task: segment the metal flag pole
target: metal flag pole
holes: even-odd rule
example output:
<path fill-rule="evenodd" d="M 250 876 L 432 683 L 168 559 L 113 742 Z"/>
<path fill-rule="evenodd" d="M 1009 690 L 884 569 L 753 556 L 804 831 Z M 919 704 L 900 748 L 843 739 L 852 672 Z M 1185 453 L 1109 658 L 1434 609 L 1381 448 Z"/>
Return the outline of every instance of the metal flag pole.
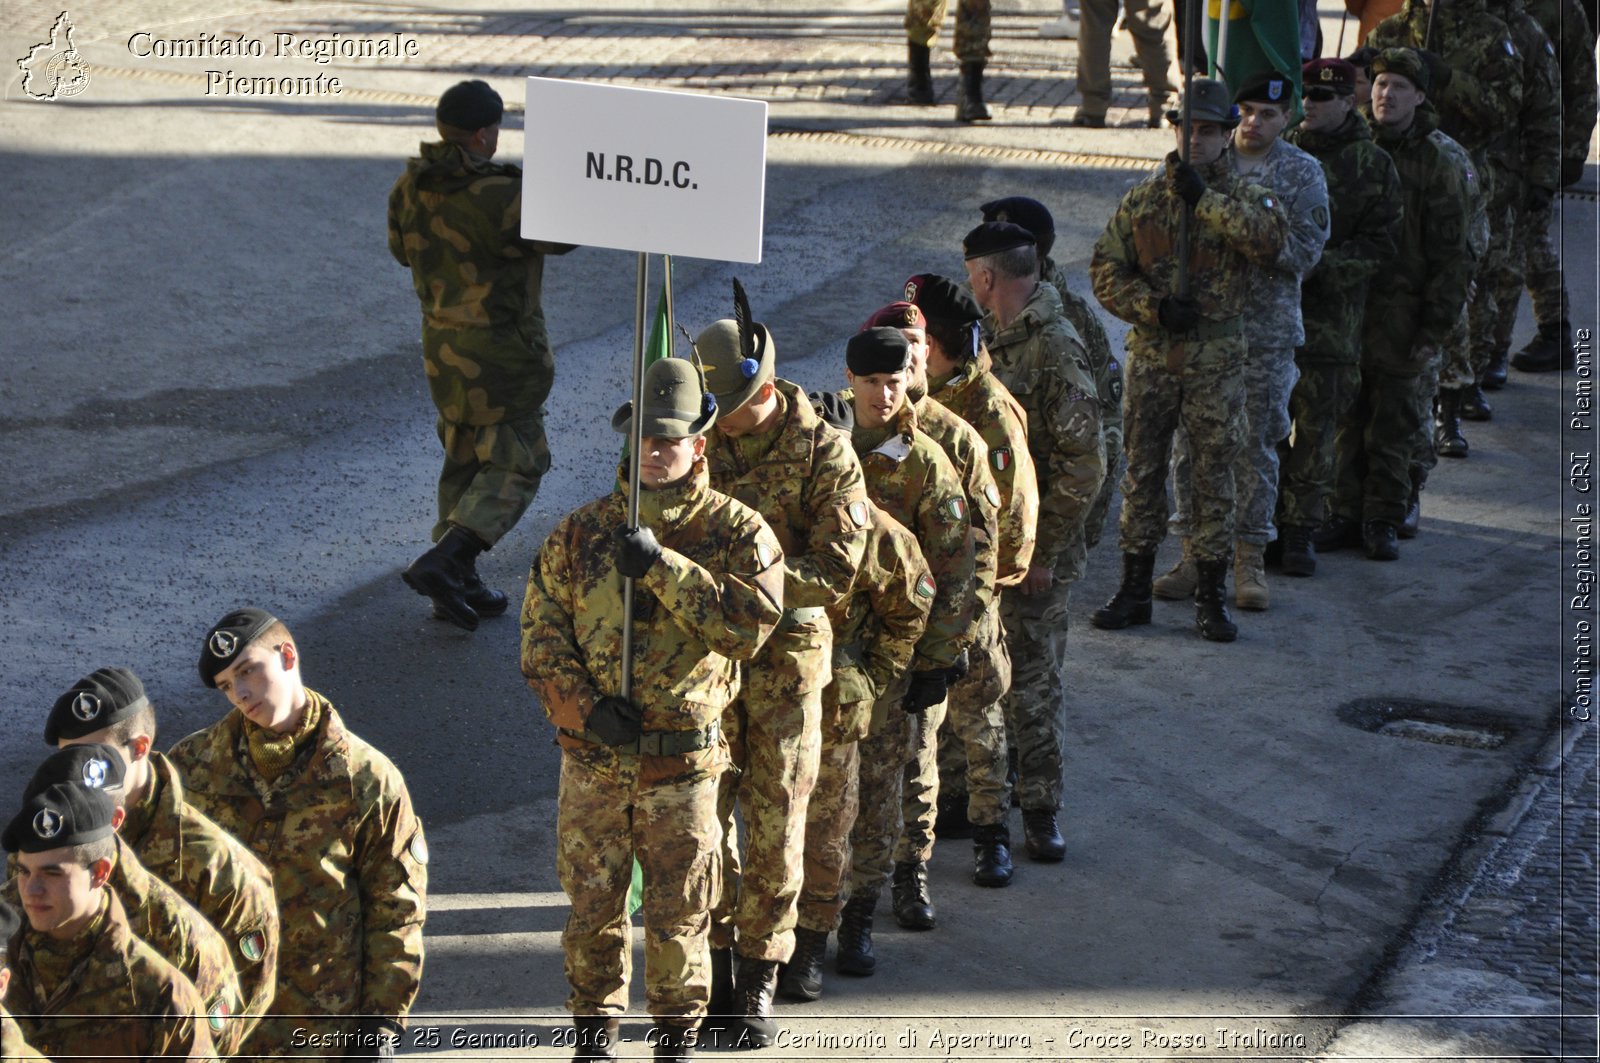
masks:
<path fill-rule="evenodd" d="M 1185 164 L 1189 164 L 1192 120 L 1191 111 L 1192 85 L 1194 74 L 1194 51 L 1198 40 L 1200 3 L 1192 2 L 1187 5 L 1185 16 L 1191 25 L 1186 28 L 1186 36 L 1191 45 L 1184 52 L 1184 91 L 1181 109 L 1181 135 L 1180 158 Z M 1178 259 L 1177 297 L 1188 298 L 1190 232 L 1193 209 L 1186 201 L 1180 220 Z"/>
<path fill-rule="evenodd" d="M 1346 8 L 1341 19 L 1340 30 L 1337 49 L 1337 54 L 1341 58 L 1346 54 L 1344 48 L 1345 33 L 1350 14 L 1348 8 Z"/>
<path fill-rule="evenodd" d="M 666 313 L 664 326 L 666 350 L 670 356 L 675 347 L 675 316 L 673 304 L 672 271 L 672 255 L 663 255 L 665 308 Z"/>
<path fill-rule="evenodd" d="M 648 277 L 648 253 L 640 252 L 637 261 L 635 321 L 635 336 L 633 358 L 632 414 L 629 435 L 627 527 L 637 529 L 639 522 L 641 481 L 640 460 L 642 445 L 642 422 L 646 300 Z M 633 620 L 635 589 L 635 579 L 624 577 L 624 605 L 620 697 L 631 700 L 633 652 Z"/>

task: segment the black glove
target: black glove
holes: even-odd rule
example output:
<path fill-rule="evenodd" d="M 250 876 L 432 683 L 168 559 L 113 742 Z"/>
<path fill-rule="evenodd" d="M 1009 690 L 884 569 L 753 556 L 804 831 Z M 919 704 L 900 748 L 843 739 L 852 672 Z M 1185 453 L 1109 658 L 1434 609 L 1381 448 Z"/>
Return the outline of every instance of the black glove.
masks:
<path fill-rule="evenodd" d="M 1181 333 L 1193 330 L 1199 323 L 1201 319 L 1197 303 L 1193 299 L 1175 296 L 1167 296 L 1162 298 L 1158 306 L 1158 321 L 1166 331 Z"/>
<path fill-rule="evenodd" d="M 844 400 L 837 392 L 821 391 L 808 392 L 808 397 L 819 416 L 832 427 L 848 432 L 854 428 L 854 415 L 853 404 Z"/>
<path fill-rule="evenodd" d="M 1586 160 L 1582 158 L 1571 158 L 1563 160 L 1561 172 L 1561 181 L 1562 187 L 1567 187 L 1575 183 L 1583 177 L 1586 165 Z"/>
<path fill-rule="evenodd" d="M 1553 202 L 1555 195 L 1554 190 L 1535 185 L 1528 185 L 1525 194 L 1525 206 L 1528 211 L 1537 213 L 1548 210 Z"/>
<path fill-rule="evenodd" d="M 1453 76 L 1453 69 L 1437 54 L 1425 49 L 1419 49 L 1419 53 L 1428 69 L 1430 85 L 1427 91 L 1429 95 L 1442 90 L 1449 84 Z"/>
<path fill-rule="evenodd" d="M 947 685 L 952 685 L 966 678 L 970 671 L 970 657 L 968 648 L 963 647 L 953 663 L 946 671 Z"/>
<path fill-rule="evenodd" d="M 1173 191 L 1191 207 L 1196 205 L 1206 190 L 1206 182 L 1198 170 L 1188 163 L 1180 160 L 1172 170 L 1171 183 Z"/>
<path fill-rule="evenodd" d="M 649 528 L 641 527 L 633 529 L 619 528 L 613 533 L 617 546 L 616 568 L 623 576 L 635 579 L 642 578 L 661 555 L 662 549 Z"/>
<path fill-rule="evenodd" d="M 361 1061 L 392 1060 L 403 1032 L 400 1026 L 393 1020 L 375 1017 L 365 1017 L 358 1022 L 357 1035 L 344 1058 Z"/>
<path fill-rule="evenodd" d="M 902 706 L 905 711 L 912 714 L 921 714 L 931 707 L 945 700 L 948 690 L 947 671 L 943 668 L 925 671 L 916 671 L 912 673 L 911 682 Z"/>
<path fill-rule="evenodd" d="M 596 735 L 606 744 L 612 746 L 622 745 L 637 740 L 642 732 L 642 710 L 630 701 L 616 696 L 604 696 L 595 703 L 585 723 L 587 729 Z"/>

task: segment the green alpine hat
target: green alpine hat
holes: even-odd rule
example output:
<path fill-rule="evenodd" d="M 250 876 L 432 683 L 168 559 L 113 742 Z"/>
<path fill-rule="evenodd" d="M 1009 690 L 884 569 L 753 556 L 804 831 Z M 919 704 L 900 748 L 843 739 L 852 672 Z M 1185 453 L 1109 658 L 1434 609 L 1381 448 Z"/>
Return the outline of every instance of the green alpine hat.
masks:
<path fill-rule="evenodd" d="M 707 390 L 715 395 L 718 406 L 726 412 L 736 411 L 751 399 L 765 382 L 773 379 L 775 371 L 775 345 L 766 327 L 758 322 L 751 322 L 756 344 L 756 354 L 751 358 L 741 353 L 738 324 L 732 318 L 717 321 L 700 333 L 693 343 L 704 369 Z"/>
<path fill-rule="evenodd" d="M 1228 88 L 1222 81 L 1210 78 L 1194 78 L 1190 90 L 1190 113 L 1191 121 L 1218 123 L 1228 128 L 1234 128 L 1239 122 L 1239 111 L 1232 101 Z M 1166 112 L 1167 120 L 1175 126 L 1182 126 L 1182 109 L 1173 109 Z"/>
<path fill-rule="evenodd" d="M 641 426 L 641 436 L 677 439 L 700 435 L 708 429 L 716 418 L 719 402 L 705 385 L 701 375 L 690 361 L 674 356 L 659 359 L 646 368 L 643 381 L 643 416 Z M 619 407 L 611 420 L 615 431 L 626 433 L 631 429 L 632 400 Z"/>

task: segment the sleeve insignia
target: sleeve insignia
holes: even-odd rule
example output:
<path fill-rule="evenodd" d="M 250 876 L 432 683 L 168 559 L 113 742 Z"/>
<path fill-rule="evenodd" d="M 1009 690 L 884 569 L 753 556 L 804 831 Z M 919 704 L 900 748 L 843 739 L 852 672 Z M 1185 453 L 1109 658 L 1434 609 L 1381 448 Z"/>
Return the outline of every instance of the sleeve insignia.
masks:
<path fill-rule="evenodd" d="M 1547 39 L 1544 46 L 1548 55 L 1555 56 L 1556 52 L 1552 42 Z"/>
<path fill-rule="evenodd" d="M 756 544 L 756 551 L 760 568 L 763 571 L 772 566 L 774 560 L 774 556 L 770 546 L 765 541 L 758 541 Z"/>
<path fill-rule="evenodd" d="M 990 451 L 990 463 L 997 472 L 1003 472 L 1010 468 L 1012 461 L 1011 451 L 1009 447 L 998 447 Z"/>
<path fill-rule="evenodd" d="M 1508 56 L 1515 57 L 1516 53 L 1514 46 L 1511 41 L 1508 39 L 1503 41 L 1503 46 L 1505 51 Z"/>
<path fill-rule="evenodd" d="M 428 864 L 429 852 L 424 838 L 420 829 L 410 843 L 409 850 L 410 854 L 415 861 L 424 866 Z"/>
<path fill-rule="evenodd" d="M 944 503 L 941 508 L 954 520 L 963 520 L 967 518 L 967 506 L 965 500 L 961 498 L 951 498 Z"/>
<path fill-rule="evenodd" d="M 918 580 L 915 589 L 916 594 L 920 597 L 932 600 L 936 595 L 936 584 L 931 575 L 923 574 Z"/>
<path fill-rule="evenodd" d="M 1001 506 L 1001 497 L 995 485 L 991 483 L 984 486 L 984 494 L 991 506 L 997 509 Z"/>
<path fill-rule="evenodd" d="M 248 932 L 240 937 L 238 941 L 239 950 L 246 960 L 252 963 L 259 961 L 264 953 L 265 939 L 263 932 L 258 930 Z"/>
<path fill-rule="evenodd" d="M 1268 209 L 1273 209 L 1276 205 L 1276 201 L 1274 197 L 1269 194 L 1262 197 L 1261 202 L 1262 206 Z"/>
<path fill-rule="evenodd" d="M 847 508 L 850 518 L 854 521 L 858 528 L 864 528 L 868 526 L 869 512 L 865 500 L 857 500 L 850 503 Z"/>
<path fill-rule="evenodd" d="M 1327 209 L 1320 205 L 1313 208 L 1313 219 L 1320 228 L 1327 229 L 1329 224 L 1329 217 Z"/>
<path fill-rule="evenodd" d="M 207 1017 L 210 1028 L 214 1034 L 222 1031 L 230 1014 L 231 1010 L 226 1000 L 219 998 L 209 1009 Z"/>

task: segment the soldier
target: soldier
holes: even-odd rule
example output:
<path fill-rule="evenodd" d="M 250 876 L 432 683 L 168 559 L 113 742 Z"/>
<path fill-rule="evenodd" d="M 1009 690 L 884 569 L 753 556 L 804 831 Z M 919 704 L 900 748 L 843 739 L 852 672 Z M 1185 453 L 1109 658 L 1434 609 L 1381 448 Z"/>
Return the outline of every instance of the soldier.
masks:
<path fill-rule="evenodd" d="M 905 290 L 927 317 L 929 392 L 942 404 L 977 428 L 988 448 L 989 466 L 1001 498 L 996 534 L 996 583 L 1002 592 L 1023 582 L 1033 557 L 1039 506 L 1037 481 L 1027 441 L 1025 412 L 989 369 L 993 362 L 981 339 L 982 310 L 952 279 L 923 273 L 909 279 Z M 980 886 L 1004 887 L 1012 876 L 1009 832 L 1005 823 L 1010 807 L 1004 698 L 1010 687 L 1012 666 L 1000 617 L 1002 603 L 998 597 L 989 602 L 969 650 L 972 676 L 951 688 L 951 718 L 972 722 L 940 744 L 940 819 L 968 823 L 974 842 L 974 882 Z"/>
<path fill-rule="evenodd" d="M 710 995 L 708 935 L 720 833 L 717 781 L 730 763 L 721 720 L 739 685 L 738 662 L 751 660 L 781 621 L 785 571 L 780 543 L 757 513 L 709 486 L 705 433 L 719 411 L 695 368 L 683 358 L 665 358 L 651 364 L 645 375 L 641 428 L 639 527 L 629 529 L 626 484 L 559 521 L 534 560 L 522 613 L 521 668 L 557 730 L 562 762 L 558 800 L 558 872 L 572 908 L 562 939 L 580 1060 L 613 1059 L 620 1017 L 627 1005 L 631 952 L 627 898 L 634 855 L 643 869 L 647 1007 L 655 1022 L 656 1058 L 688 1058 Z M 631 696 L 623 699 L 624 578 L 635 580 Z M 620 408 L 611 423 L 628 432 L 632 403 Z"/>
<path fill-rule="evenodd" d="M 1133 38 L 1136 60 L 1148 90 L 1149 127 L 1158 128 L 1161 114 L 1178 90 L 1171 33 L 1172 9 L 1160 0 L 1120 0 L 1124 26 Z M 1078 127 L 1104 128 L 1111 99 L 1111 36 L 1117 24 L 1119 0 L 1083 0 L 1080 11 L 1082 24 L 1078 40 L 1077 57 L 1082 103 L 1071 124 Z"/>
<path fill-rule="evenodd" d="M 1289 399 L 1298 374 L 1293 350 L 1307 338 L 1301 316 L 1301 280 L 1319 260 L 1329 232 L 1328 189 L 1318 161 L 1281 137 L 1290 117 L 1293 82 L 1273 70 L 1249 77 L 1233 96 L 1241 116 L 1227 153 L 1237 174 L 1273 193 L 1289 219 L 1288 235 L 1275 261 L 1257 267 L 1252 283 L 1252 312 L 1244 317 L 1247 354 L 1245 365 L 1246 437 L 1233 468 L 1236 498 L 1234 560 L 1235 602 L 1243 609 L 1265 610 L 1271 602 L 1264 569 L 1264 550 L 1274 536 L 1279 472 L 1278 447 L 1289 435 Z M 1182 600 L 1192 595 L 1197 580 L 1188 526 L 1194 510 L 1190 476 L 1190 445 L 1181 423 L 1174 445 L 1173 476 L 1176 511 L 1171 524 L 1185 538 L 1185 553 L 1174 569 L 1153 582 L 1154 595 Z"/>
<path fill-rule="evenodd" d="M 115 806 L 108 794 L 81 786 L 56 784 L 27 799 L 0 837 L 0 844 L 16 855 L 20 870 L 17 883 L 27 924 L 10 938 L 6 951 L 14 974 L 8 993 L 20 1033 L 44 1057 L 143 1060 L 179 1058 L 201 1063 L 215 1063 L 217 1056 L 204 1018 L 205 1006 L 191 982 L 133 933 L 122 901 L 107 886 L 118 858 L 112 823 Z"/>
<path fill-rule="evenodd" d="M 1299 376 L 1289 399 L 1294 433 L 1281 467 L 1280 528 L 1283 573 L 1293 576 L 1312 576 L 1317 568 L 1311 535 L 1326 517 L 1326 499 L 1333 487 L 1336 427 L 1358 394 L 1360 383 L 1360 336 L 1369 283 L 1394 255 L 1401 213 L 1399 178 L 1391 158 L 1373 143 L 1370 128 L 1354 106 L 1356 68 L 1342 59 L 1315 59 L 1303 67 L 1305 120 L 1288 135 L 1292 143 L 1317 159 L 1324 171 L 1329 196 L 1330 234 L 1318 263 L 1306 277 L 1302 289 L 1303 343 L 1294 353 Z"/>
<path fill-rule="evenodd" d="M 101 668 L 79 680 L 54 702 L 45 724 L 45 742 L 62 747 L 101 743 L 115 747 L 127 769 L 119 801 L 128 811 L 118 835 L 137 855 L 140 865 L 178 892 L 219 932 L 228 945 L 243 996 L 242 1008 L 230 1023 L 240 1044 L 270 1007 L 276 984 L 279 919 L 271 877 L 265 866 L 238 841 L 187 800 L 176 769 L 166 756 L 154 749 L 158 721 L 141 679 L 128 668 Z M 221 1037 L 216 1039 L 221 1052 L 230 1050 Z"/>
<path fill-rule="evenodd" d="M 950 674 L 969 637 L 976 600 L 975 556 L 969 514 L 960 477 L 937 443 L 917 427 L 917 415 L 906 395 L 911 354 L 905 335 L 897 328 L 873 327 L 857 333 L 846 344 L 846 375 L 854 417 L 851 444 L 860 461 L 872 503 L 904 525 L 916 538 L 930 573 L 914 589 L 931 603 L 928 623 L 916 646 L 904 692 L 897 702 L 881 696 L 860 752 L 860 812 L 851 834 L 852 866 L 850 894 L 841 915 L 835 966 L 838 973 L 865 976 L 875 972 L 872 929 L 876 903 L 891 872 L 895 843 L 903 823 L 901 795 L 904 769 L 916 754 L 914 718 L 946 701 Z"/>
<path fill-rule="evenodd" d="M 712 923 L 713 1016 L 724 1016 L 734 953 L 738 956 L 737 1001 L 730 1002 L 752 1044 L 770 1044 L 777 1030 L 770 1011 L 780 964 L 791 958 L 804 866 L 805 810 L 815 783 L 820 753 L 822 693 L 831 675 L 832 637 L 825 611 L 847 594 L 864 552 L 870 517 L 860 466 L 841 437 L 819 419 L 802 389 L 775 376 L 775 344 L 767 327 L 752 319 L 742 288 L 736 287 L 736 321 L 722 319 L 702 332 L 695 343 L 720 412 L 705 446 L 712 486 L 762 514 L 784 550 L 784 619 L 744 671 L 742 689 L 724 713 L 723 726 L 736 772 L 725 773 L 719 783 L 718 811 L 724 825 L 723 882 Z M 745 829 L 743 854 L 738 852 L 734 802 L 742 806 Z"/>
<path fill-rule="evenodd" d="M 983 99 L 982 80 L 989 55 L 991 0 L 958 0 L 953 48 L 960 65 L 960 77 L 957 94 L 956 121 L 966 123 L 989 120 L 992 116 Z M 931 78 L 931 45 L 936 40 L 944 19 L 948 0 L 907 0 L 905 26 L 908 38 L 909 70 L 906 95 L 911 103 L 924 106 L 934 104 L 934 93 Z"/>
<path fill-rule="evenodd" d="M 550 462 L 541 409 L 553 382 L 554 362 L 541 303 L 544 257 L 573 250 L 571 245 L 525 240 L 520 235 L 521 170 L 516 164 L 493 164 L 503 112 L 502 98 L 482 80 L 460 82 L 442 94 L 435 111 L 440 141 L 423 144 L 389 194 L 388 245 L 397 262 L 410 268 L 422 309 L 424 366 L 438 415 L 435 427 L 445 455 L 438 488 L 438 519 L 431 532 L 435 545 L 404 570 L 406 584 L 434 601 L 434 616 L 471 631 L 481 618 L 504 614 L 507 596 L 482 584 L 475 560 L 514 527 L 531 501 Z"/>
<path fill-rule="evenodd" d="M 807 809 L 804 884 L 798 905 L 795 949 L 779 980 L 779 994 L 790 1000 L 813 1001 L 820 997 L 827 938 L 838 925 L 851 860 L 850 836 L 859 812 L 860 741 L 867 738 L 877 704 L 883 705 L 880 715 L 899 714 L 912 657 L 926 625 L 933 598 L 918 592 L 929 572 L 914 536 L 894 518 L 874 508 L 863 558 L 848 596 L 827 611 L 834 635 L 833 680 L 824 691 L 821 755 L 817 782 Z M 854 425 L 853 408 L 836 395 L 812 392 L 810 398 L 819 415 L 832 427 L 848 433 Z M 893 807 L 874 810 L 891 831 Z"/>
<path fill-rule="evenodd" d="M 1063 315 L 1072 325 L 1082 341 L 1100 401 L 1105 470 L 1102 485 L 1084 522 L 1081 559 L 1101 540 L 1122 452 L 1122 367 L 1114 355 L 1097 306 L 1070 289 L 1064 269 L 1049 256 L 1055 237 L 1053 217 L 1043 204 L 1025 197 L 1009 197 L 983 204 L 984 221 L 1011 221 L 1034 234 L 1041 263 L 1041 278 L 1054 287 L 1061 298 Z M 1067 556 L 1078 561 L 1081 552 L 1074 544 Z M 1081 570 L 1074 575 L 1074 581 L 1082 576 Z"/>
<path fill-rule="evenodd" d="M 1057 290 L 1040 279 L 1034 235 L 1013 223 L 993 222 L 978 226 L 964 237 L 965 266 L 973 297 L 986 314 L 983 324 L 996 378 L 1022 405 L 1040 498 L 1034 554 L 1025 577 L 1002 594 L 1002 621 L 1013 666 L 1012 688 L 1006 702 L 1007 727 L 1018 758 L 1018 802 L 1022 808 L 1025 850 L 1032 861 L 1057 862 L 1065 857 L 1065 844 L 1055 818 L 1061 806 L 1065 705 L 1064 674 L 1070 585 L 1083 569 L 1084 524 L 1103 481 L 1104 459 L 1100 405 L 1080 337 L 1062 314 Z"/>
<path fill-rule="evenodd" d="M 218 690 L 236 710 L 179 742 L 169 754 L 191 802 L 248 846 L 272 872 L 281 922 L 277 988 L 271 1011 L 251 1037 L 251 1052 L 262 1056 L 299 1054 L 308 1045 L 343 1045 L 350 1059 L 390 1058 L 421 983 L 428 849 L 402 775 L 386 756 L 348 730 L 330 701 L 304 684 L 299 648 L 285 624 L 261 609 L 248 607 L 230 611 L 206 633 L 197 665 L 203 685 Z"/>
<path fill-rule="evenodd" d="M 229 941 L 171 887 L 145 869 L 125 840 L 114 836 L 116 861 L 107 886 L 122 904 L 134 934 L 151 947 L 189 980 L 200 996 L 211 1040 L 220 1054 L 232 1054 L 255 1024 L 255 1019 L 235 1020 L 242 1009 L 240 983 L 232 962 Z M 121 830 L 126 812 L 123 807 L 126 764 L 117 748 L 93 743 L 58 751 L 43 760 L 22 792 L 25 803 L 52 786 L 70 785 L 104 792 L 114 802 L 112 829 Z M 21 868 L 15 854 L 8 860 L 8 873 L 15 876 Z M 13 884 L 7 883 L 6 894 L 10 896 Z"/>
<path fill-rule="evenodd" d="M 1364 320 L 1360 394 L 1339 429 L 1337 476 L 1332 515 L 1316 539 L 1321 550 L 1363 545 L 1372 560 L 1398 559 L 1397 528 L 1405 516 L 1411 484 L 1410 470 L 1417 440 L 1425 431 L 1419 391 L 1427 391 L 1425 374 L 1463 307 L 1472 264 L 1467 239 L 1466 201 L 1469 195 L 1463 173 L 1430 135 L 1436 126 L 1432 110 L 1424 107 L 1429 71 L 1422 56 L 1410 49 L 1387 49 L 1373 60 L 1374 89 L 1371 121 L 1375 142 L 1392 157 L 1401 180 L 1403 223 L 1393 264 L 1372 287 Z"/>
<path fill-rule="evenodd" d="M 5 1009 L 3 1004 L 11 977 L 9 962 L 9 943 L 19 930 L 21 923 L 21 916 L 18 910 L 7 902 L 0 900 L 0 1058 L 10 1061 L 46 1060 L 44 1056 L 27 1044 L 17 1023 Z"/>
<path fill-rule="evenodd" d="M 1226 567 L 1235 542 L 1233 465 L 1244 442 L 1246 344 L 1242 319 L 1256 267 L 1275 265 L 1287 238 L 1288 219 L 1275 194 L 1238 176 L 1225 150 L 1227 131 L 1237 124 L 1239 112 L 1221 82 L 1197 77 L 1191 87 L 1189 163 L 1171 152 L 1162 169 L 1127 192 L 1094 249 L 1090 272 L 1095 294 L 1105 309 L 1131 323 L 1126 352 L 1125 468 L 1120 533 L 1124 573 L 1119 591 L 1091 618 L 1096 627 L 1115 629 L 1151 622 L 1151 579 L 1155 553 L 1166 532 L 1166 479 L 1171 438 L 1181 423 L 1189 436 L 1194 503 L 1190 545 L 1196 561 L 1196 622 L 1203 638 L 1230 643 L 1238 635 L 1225 603 Z M 1191 211 L 1188 290 L 1177 284 L 1179 233 L 1183 211 Z"/>

